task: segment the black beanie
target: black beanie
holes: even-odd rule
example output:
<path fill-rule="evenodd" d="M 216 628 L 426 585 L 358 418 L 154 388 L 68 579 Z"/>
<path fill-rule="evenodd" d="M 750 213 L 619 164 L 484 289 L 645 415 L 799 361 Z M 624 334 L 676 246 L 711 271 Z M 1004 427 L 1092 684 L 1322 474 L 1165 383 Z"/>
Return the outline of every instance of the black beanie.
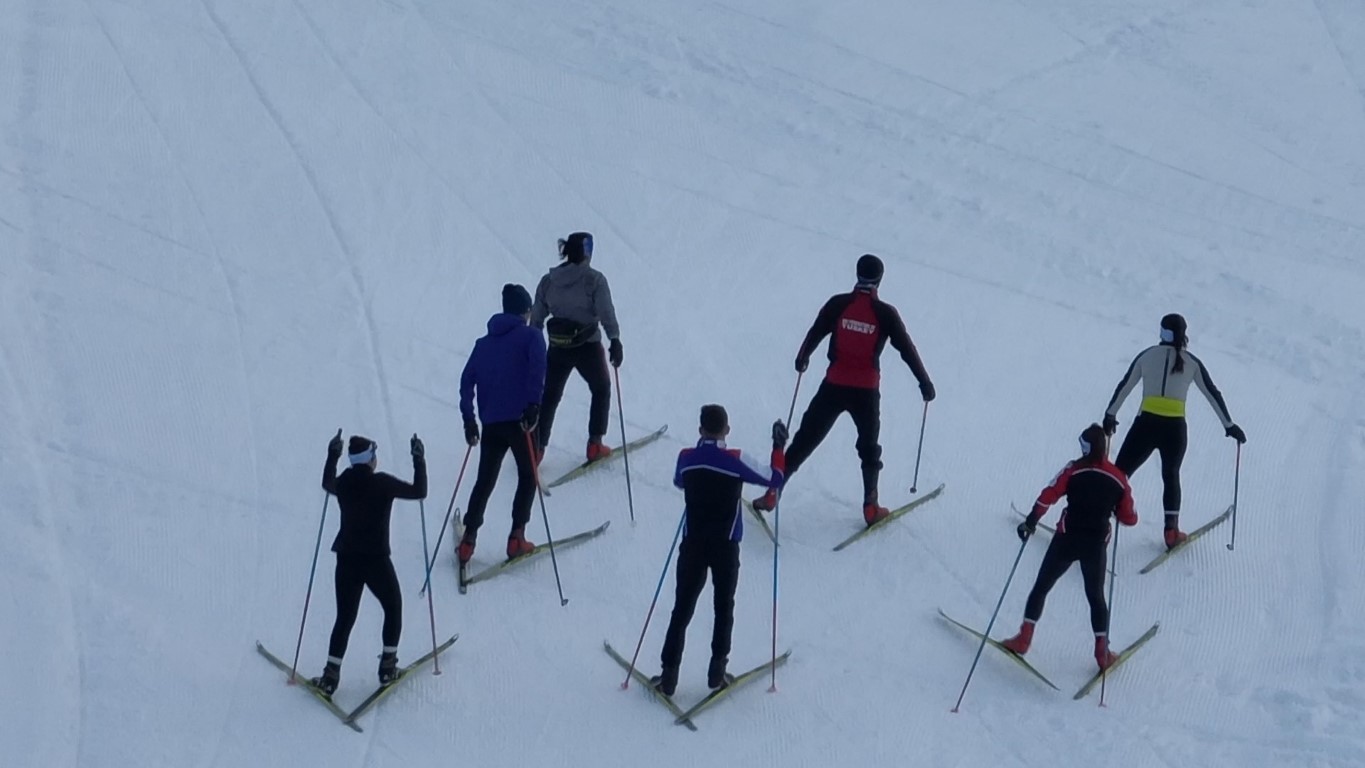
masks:
<path fill-rule="evenodd" d="M 522 315 L 531 310 L 532 300 L 527 290 L 519 284 L 504 284 L 502 291 L 502 305 L 504 314 Z"/>
<path fill-rule="evenodd" d="M 1182 315 L 1175 313 L 1164 315 L 1160 323 L 1162 341 L 1183 349 L 1187 342 L 1187 324 Z"/>
<path fill-rule="evenodd" d="M 865 254 L 858 259 L 856 270 L 858 283 L 875 286 L 879 285 L 884 273 L 884 266 L 882 260 L 873 254 Z"/>
<path fill-rule="evenodd" d="M 702 407 L 700 413 L 700 428 L 709 435 L 721 435 L 728 425 L 728 415 L 723 406 L 716 404 L 709 404 Z"/>
<path fill-rule="evenodd" d="M 593 237 L 591 233 L 585 232 L 573 232 L 565 239 L 559 240 L 560 255 L 571 263 L 581 263 L 592 257 L 593 248 Z"/>

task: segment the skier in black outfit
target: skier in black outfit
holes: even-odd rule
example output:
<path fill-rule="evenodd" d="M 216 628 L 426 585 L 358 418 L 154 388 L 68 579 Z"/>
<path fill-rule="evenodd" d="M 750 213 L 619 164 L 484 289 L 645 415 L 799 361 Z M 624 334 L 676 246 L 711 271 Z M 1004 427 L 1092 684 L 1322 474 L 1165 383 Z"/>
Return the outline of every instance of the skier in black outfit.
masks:
<path fill-rule="evenodd" d="M 539 413 L 537 463 L 549 443 L 556 412 L 570 374 L 575 371 L 587 382 L 591 396 L 586 460 L 595 461 L 611 454 L 612 449 L 602 442 L 609 425 L 611 381 L 607 364 L 619 368 L 623 359 L 620 331 L 607 278 L 590 266 L 593 253 L 592 233 L 576 232 L 559 241 L 560 256 L 565 262 L 549 270 L 537 286 L 529 323 L 534 327 L 547 329 L 549 338 L 544 393 Z M 609 350 L 602 349 L 602 330 L 609 340 Z"/>
<path fill-rule="evenodd" d="M 723 406 L 703 405 L 700 416 L 700 439 L 695 447 L 682 450 L 677 461 L 674 484 L 685 492 L 684 533 L 678 552 L 675 603 L 661 655 L 662 673 L 650 680 L 664 695 L 672 696 L 676 689 L 687 629 L 710 570 L 713 585 L 715 616 L 707 683 L 712 690 L 722 688 L 734 679 L 726 671 L 731 644 L 735 593 L 739 574 L 739 548 L 743 533 L 740 498 L 744 482 L 779 488 L 782 484 L 787 427 L 779 420 L 773 424 L 771 461 L 767 469 L 748 459 L 740 450 L 727 448 L 723 440 L 729 433 L 728 416 Z"/>
<path fill-rule="evenodd" d="M 336 496 L 340 512 L 340 527 L 331 549 L 336 553 L 335 590 L 337 613 L 329 644 L 329 656 L 322 675 L 310 681 L 329 696 L 336 690 L 351 630 L 357 617 L 363 590 L 368 587 L 380 602 L 384 612 L 382 635 L 383 648 L 378 673 L 380 684 L 391 682 L 397 673 L 397 651 L 402 625 L 402 602 L 400 588 L 390 555 L 389 533 L 392 504 L 395 499 L 421 500 L 427 495 L 427 475 L 422 441 L 414 434 L 409 444 L 415 478 L 410 484 L 389 474 L 377 471 L 377 445 L 366 437 L 352 436 L 347 447 L 351 466 L 338 476 L 336 469 L 343 446 L 340 429 L 330 443 L 321 483 L 325 491 Z"/>
<path fill-rule="evenodd" d="M 828 353 L 829 365 L 823 382 L 803 415 L 787 456 L 787 476 L 793 475 L 820 444 L 843 412 L 850 413 L 858 432 L 856 447 L 861 463 L 864 493 L 863 514 L 868 526 L 888 516 L 889 511 L 878 503 L 878 482 L 881 469 L 880 422 L 880 356 L 888 340 L 916 376 L 924 402 L 935 399 L 935 389 L 896 308 L 878 298 L 877 290 L 885 269 L 882 262 L 876 255 L 864 254 L 856 264 L 857 281 L 853 292 L 832 296 L 822 308 L 800 347 L 794 366 L 800 374 L 809 366 L 810 356 L 827 335 L 831 337 Z M 756 510 L 771 511 L 777 504 L 777 491 L 771 490 L 753 503 Z"/>
<path fill-rule="evenodd" d="M 1107 459 L 1108 442 L 1106 433 L 1099 424 L 1091 424 L 1080 435 L 1081 457 L 1069 463 L 1040 494 L 1029 516 L 1017 528 L 1018 535 L 1025 541 L 1036 531 L 1036 526 L 1051 505 L 1065 497 L 1067 504 L 1040 567 L 1036 581 L 1027 599 L 1025 617 L 1018 634 L 1004 641 L 1002 645 L 1021 656 L 1029 651 L 1036 622 L 1040 619 L 1048 592 L 1075 561 L 1080 563 L 1095 641 L 1095 660 L 1102 671 L 1116 660 L 1108 645 L 1109 611 L 1104 592 L 1111 514 L 1124 526 L 1135 526 L 1138 521 L 1126 476 Z"/>
<path fill-rule="evenodd" d="M 1232 419 L 1221 394 L 1201 361 L 1186 349 L 1188 342 L 1186 321 L 1180 314 L 1168 314 L 1161 319 L 1161 343 L 1147 348 L 1134 359 L 1106 409 L 1103 424 L 1106 434 L 1113 435 L 1117 428 L 1117 412 L 1139 381 L 1143 384 L 1143 398 L 1137 415 L 1119 450 L 1115 463 L 1126 476 L 1132 476 L 1155 451 L 1159 453 L 1162 468 L 1165 545 L 1170 549 L 1185 541 L 1188 535 L 1178 529 L 1181 500 L 1180 470 L 1187 447 L 1186 398 L 1191 384 L 1197 386 L 1213 408 L 1224 428 L 1226 436 L 1245 444 L 1246 434 Z"/>

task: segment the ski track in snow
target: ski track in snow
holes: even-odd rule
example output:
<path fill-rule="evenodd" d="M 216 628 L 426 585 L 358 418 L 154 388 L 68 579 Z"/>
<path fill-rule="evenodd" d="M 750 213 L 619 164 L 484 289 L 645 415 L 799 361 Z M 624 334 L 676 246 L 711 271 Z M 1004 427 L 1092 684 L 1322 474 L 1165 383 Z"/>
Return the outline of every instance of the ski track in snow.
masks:
<path fill-rule="evenodd" d="M 1356 567 L 1365 425 L 1355 404 L 1364 364 L 1365 143 L 1364 10 L 1342 0 L 1314 0 L 1309 19 L 1272 3 L 1047 3 L 966 0 L 950 7 L 854 0 L 837 11 L 810 0 L 699 0 L 651 8 L 612 0 L 447 4 L 416 0 L 330 4 L 58 0 L 0 11 L 0 92 L 0 114 L 14 115 L 0 142 L 0 243 L 20 256 L 1 265 L 5 412 L 14 441 L 0 448 L 22 556 L 6 572 L 2 625 L 38 620 L 34 682 L 63 670 L 0 745 L 34 764 L 85 766 L 121 761 L 210 765 L 518 763 L 820 765 L 1354 765 L 1365 761 L 1365 581 Z M 619 466 L 560 487 L 544 503 L 560 538 L 612 519 L 603 538 L 558 554 L 568 607 L 559 607 L 548 558 L 455 594 L 451 532 L 432 570 L 438 636 L 461 633 L 437 676 L 419 674 L 349 731 L 256 658 L 252 638 L 290 658 L 317 521 L 317 469 L 327 430 L 382 415 L 385 468 L 406 477 L 406 434 L 426 436 L 431 476 L 426 532 L 434 538 L 464 451 L 456 410 L 458 372 L 506 282 L 533 283 L 554 262 L 553 240 L 574 229 L 592 230 L 624 324 L 626 430 L 633 436 L 668 422 L 669 437 L 630 457 L 637 525 L 629 525 Z M 771 697 L 757 681 L 682 730 L 637 685 L 625 694 L 600 638 L 631 653 L 682 504 L 670 481 L 675 451 L 691 443 L 697 404 L 725 402 L 735 423 L 732 443 L 758 453 L 792 398 L 791 355 L 821 300 L 851 284 L 851 261 L 866 250 L 888 259 L 883 295 L 900 308 L 941 394 L 929 411 L 920 489 L 948 483 L 943 496 L 838 554 L 829 549 L 859 525 L 853 427 L 840 421 L 784 495 L 780 550 L 747 518 L 731 669 L 769 656 L 773 557 L 780 556 L 779 650 L 795 650 Z M 1142 523 L 1120 533 L 1112 636 L 1122 646 L 1158 620 L 1162 632 L 1108 682 L 1108 710 L 1069 698 L 1093 667 L 1079 573 L 1069 573 L 1052 593 L 1030 660 L 1063 689 L 1056 695 L 986 648 L 959 715 L 947 714 L 977 646 L 934 610 L 984 629 L 1017 546 L 1008 503 L 1024 504 L 1071 453 L 1076 430 L 1098 414 L 1125 366 L 1172 307 L 1191 317 L 1193 344 L 1251 438 L 1243 450 L 1236 552 L 1227 551 L 1231 522 L 1146 576 L 1136 571 L 1160 550 L 1160 463 L 1153 457 L 1132 479 Z M 1233 445 L 1195 392 L 1184 473 L 1184 527 L 1197 527 L 1231 502 Z M 921 409 L 909 374 L 891 352 L 884 356 L 883 499 L 907 497 Z M 395 505 L 392 548 L 406 599 L 402 656 L 412 659 L 429 643 L 416 504 Z M 364 599 L 337 700 L 351 706 L 372 687 L 380 612 Z M 551 475 L 580 460 L 588 392 L 571 380 L 545 467 Z M 313 675 L 332 619 L 331 555 L 319 556 L 299 672 Z M 690 628 L 679 698 L 700 697 L 712 617 L 706 592 Z M 1027 545 L 992 633 L 1013 633 L 1045 546 Z M 515 477 L 504 466 L 476 561 L 496 562 Z M 671 566 L 639 656 L 645 673 L 655 670 L 674 589 Z M 798 392 L 797 419 L 818 386 L 815 366 Z M 465 507 L 479 459 L 473 456 L 455 507 Z M 1008 49 L 979 15 L 1015 30 Z"/>

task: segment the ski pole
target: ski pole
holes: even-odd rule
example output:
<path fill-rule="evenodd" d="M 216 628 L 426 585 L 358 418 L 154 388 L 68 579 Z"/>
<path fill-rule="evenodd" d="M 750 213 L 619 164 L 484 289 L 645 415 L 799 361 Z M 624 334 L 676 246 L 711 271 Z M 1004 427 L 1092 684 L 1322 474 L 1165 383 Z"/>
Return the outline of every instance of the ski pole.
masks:
<path fill-rule="evenodd" d="M 447 526 L 451 518 L 459 488 L 460 488 L 471 453 L 473 446 L 467 446 L 467 450 L 463 460 L 451 498 L 447 512 L 433 550 L 427 564 L 427 569 L 424 584 L 418 596 L 423 595 L 428 589 L 430 585 L 430 575 L 436 556 L 440 549 Z"/>
<path fill-rule="evenodd" d="M 547 544 L 550 554 L 561 606 L 567 605 L 568 599 L 564 597 L 561 580 L 559 574 L 553 540 L 550 530 L 543 494 L 541 490 L 538 469 L 534 460 L 535 453 L 530 430 L 524 430 L 529 459 L 530 459 L 537 490 L 537 495 L 546 532 Z"/>
<path fill-rule="evenodd" d="M 922 414 L 921 427 L 919 435 L 918 445 L 912 483 L 910 490 L 912 494 L 917 492 L 917 483 L 925 431 L 925 426 L 927 419 L 928 401 L 925 401 Z"/>
<path fill-rule="evenodd" d="M 1235 550 L 1236 527 L 1238 508 L 1238 495 L 1240 480 L 1240 465 L 1241 443 L 1237 443 L 1234 479 L 1234 499 L 1233 504 L 1231 540 L 1226 546 L 1229 551 Z"/>
<path fill-rule="evenodd" d="M 1108 606 L 1110 614 L 1110 620 L 1109 625 L 1106 629 L 1106 651 L 1108 646 L 1109 630 L 1113 623 L 1112 619 L 1114 595 L 1114 591 L 1117 579 L 1111 576 L 1108 602 Z M 1119 531 L 1120 526 L 1115 526 L 1113 538 L 1114 538 L 1113 553 L 1111 557 L 1111 573 L 1117 573 L 1117 559 Z M 1105 689 L 1107 681 L 1107 666 L 1101 673 L 1101 690 L 1099 702 L 1099 707 L 1105 707 Z"/>
<path fill-rule="evenodd" d="M 1008 578 L 982 638 L 962 690 L 956 704 L 950 711 L 957 714 L 985 646 L 986 640 L 989 636 L 1002 605 L 1027 543 L 1027 539 L 1022 542 L 1010 571 Z"/>
<path fill-rule="evenodd" d="M 431 590 L 427 589 L 426 594 L 428 603 L 433 651 L 434 676 L 441 674 L 434 622 L 434 606 Z M 427 530 L 425 522 L 424 500 L 419 499 L 419 510 L 424 550 L 424 558 L 426 561 L 428 575 L 431 569 L 431 557 L 427 545 Z"/>
<path fill-rule="evenodd" d="M 323 532 L 325 525 L 326 516 L 331 494 L 324 491 L 324 503 L 318 531 L 305 600 L 295 655 L 291 669 L 289 681 L 290 686 L 295 683 L 297 666 L 308 612 Z M 341 434 L 340 428 L 337 435 Z"/>
<path fill-rule="evenodd" d="M 686 510 L 680 516 L 678 526 L 666 560 L 664 565 L 652 600 L 633 656 L 625 679 L 621 686 L 622 691 L 628 689 L 631 677 L 634 672 L 647 630 L 653 614 L 667 574 L 668 569 L 677 546 L 684 525 Z"/>
<path fill-rule="evenodd" d="M 780 546 L 780 494 L 777 502 L 774 506 L 774 542 L 773 575 L 772 627 L 771 648 L 772 652 L 771 681 L 768 693 L 777 693 L 776 678 L 778 603 L 778 582 Z"/>
<path fill-rule="evenodd" d="M 618 410 L 618 420 L 620 424 L 622 447 L 622 456 L 624 463 L 630 518 L 633 526 L 635 522 L 632 487 L 625 428 L 625 424 L 619 375 L 619 368 L 613 368 L 617 396 Z"/>
<path fill-rule="evenodd" d="M 794 415 L 794 411 L 797 400 L 802 379 L 804 372 L 798 372 L 798 376 L 789 410 L 789 415 L 786 424 L 790 427 Z"/>

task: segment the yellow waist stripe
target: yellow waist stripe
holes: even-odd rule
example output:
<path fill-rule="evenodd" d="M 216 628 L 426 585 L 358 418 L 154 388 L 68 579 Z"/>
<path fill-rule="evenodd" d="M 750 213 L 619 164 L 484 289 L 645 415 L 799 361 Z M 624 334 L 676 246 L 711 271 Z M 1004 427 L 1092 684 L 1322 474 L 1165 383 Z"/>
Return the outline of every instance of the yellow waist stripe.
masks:
<path fill-rule="evenodd" d="M 1168 417 L 1185 417 L 1185 401 L 1161 396 L 1146 396 L 1141 403 L 1141 412 Z"/>

